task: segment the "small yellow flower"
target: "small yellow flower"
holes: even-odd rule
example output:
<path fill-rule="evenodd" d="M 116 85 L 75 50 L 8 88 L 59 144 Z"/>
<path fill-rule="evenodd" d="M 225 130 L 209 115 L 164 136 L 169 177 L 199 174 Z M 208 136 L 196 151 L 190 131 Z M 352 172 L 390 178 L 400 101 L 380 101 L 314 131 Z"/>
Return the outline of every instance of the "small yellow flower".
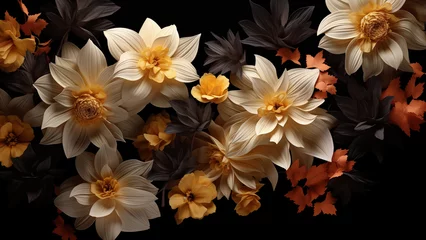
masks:
<path fill-rule="evenodd" d="M 32 127 L 28 124 L 22 122 L 17 116 L 11 115 L 13 116 L 0 116 L 0 161 L 3 166 L 8 167 L 12 167 L 12 158 L 16 158 L 21 156 L 27 148 L 30 143 L 34 138 L 34 133 Z"/>
<path fill-rule="evenodd" d="M 170 191 L 168 195 L 169 199 L 169 203 L 172 209 L 178 209 L 175 218 L 178 225 L 185 219 L 190 217 L 196 219 L 202 219 L 203 217 L 213 213 L 216 211 L 216 206 L 212 201 L 216 198 L 217 194 L 216 187 L 202 171 L 196 171 L 193 173 L 187 174 L 180 180 L 179 184 Z"/>
<path fill-rule="evenodd" d="M 213 74 L 207 73 L 202 76 L 200 80 L 200 84 L 192 88 L 191 93 L 194 98 L 203 103 L 212 102 L 218 104 L 226 100 L 228 95 L 229 79 L 222 75 L 220 75 L 216 78 Z"/>
<path fill-rule="evenodd" d="M 25 55 L 27 50 L 31 52 L 35 51 L 36 44 L 34 40 L 29 38 L 20 39 L 20 26 L 16 19 L 10 16 L 7 11 L 5 14 L 5 20 L 0 20 L 0 70 L 7 72 L 14 72 L 23 64 Z"/>
<path fill-rule="evenodd" d="M 264 184 L 257 183 L 256 185 L 256 189 L 251 189 L 245 186 L 244 186 L 239 189 L 240 193 L 234 192 L 233 191 L 232 197 L 233 201 L 237 204 L 235 208 L 236 212 L 241 216 L 246 216 L 253 212 L 257 210 L 261 207 L 261 203 L 259 202 L 260 198 L 257 194 L 256 194 L 263 185 Z"/>
<path fill-rule="evenodd" d="M 142 161 L 147 161 L 152 159 L 152 151 L 163 151 L 165 147 L 171 143 L 175 139 L 175 134 L 168 134 L 164 132 L 167 126 L 167 124 L 171 122 L 169 115 L 165 112 L 163 112 L 158 114 L 150 116 L 147 121 L 144 125 L 141 133 L 137 137 L 133 144 L 139 151 L 140 156 Z"/>

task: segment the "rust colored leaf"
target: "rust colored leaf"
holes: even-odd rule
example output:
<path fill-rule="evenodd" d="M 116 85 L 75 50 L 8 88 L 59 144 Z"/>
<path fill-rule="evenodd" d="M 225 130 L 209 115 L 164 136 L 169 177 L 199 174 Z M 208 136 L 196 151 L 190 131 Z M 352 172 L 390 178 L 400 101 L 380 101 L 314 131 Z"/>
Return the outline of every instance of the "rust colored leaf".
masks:
<path fill-rule="evenodd" d="M 402 103 L 407 101 L 406 100 L 406 99 L 404 91 L 400 88 L 400 80 L 401 79 L 397 78 L 391 81 L 388 87 L 385 91 L 382 92 L 381 99 L 383 99 L 388 96 L 394 96 L 393 103 L 398 102 Z"/>
<path fill-rule="evenodd" d="M 320 214 L 321 212 L 325 214 L 336 215 L 336 211 L 337 211 L 334 205 L 336 201 L 336 200 L 331 194 L 331 192 L 328 192 L 324 201 L 322 202 L 316 202 L 314 205 L 314 215 L 312 216 L 316 216 Z"/>
<path fill-rule="evenodd" d="M 328 92 L 333 95 L 337 94 L 335 93 L 337 92 L 335 87 L 334 84 L 337 83 L 337 78 L 325 72 L 321 72 L 318 79 L 316 84 L 315 87 L 317 89 L 324 93 L 325 94 L 317 94 L 313 96 L 316 98 L 323 99 L 327 98 L 327 96 L 326 92 Z"/>
<path fill-rule="evenodd" d="M 75 231 L 73 227 L 68 224 L 65 224 L 63 219 L 62 217 L 58 215 L 54 222 L 55 222 L 56 227 L 53 231 L 54 234 L 61 236 L 62 240 L 77 240 L 77 239 L 74 233 L 75 233 Z"/>
<path fill-rule="evenodd" d="M 292 49 L 286 48 L 282 48 L 278 50 L 276 56 L 278 56 L 282 58 L 282 64 L 290 60 L 291 61 L 298 65 L 301 65 L 300 61 L 299 61 L 301 56 L 300 52 L 296 47 L 296 50 L 294 52 L 290 50 Z"/>
<path fill-rule="evenodd" d="M 310 202 L 311 202 L 317 198 L 325 193 L 327 184 L 329 179 L 327 172 L 328 167 L 327 164 L 322 164 L 318 166 L 312 166 L 308 171 L 307 176 L 307 180 L 305 186 L 309 187 L 307 194 L 309 201 Z"/>
<path fill-rule="evenodd" d="M 287 178 L 288 179 L 291 181 L 292 185 L 292 187 L 295 187 L 298 183 L 301 180 L 305 178 L 306 178 L 307 170 L 306 166 L 301 166 L 300 168 L 300 164 L 299 160 L 294 161 L 288 170 L 286 170 Z"/>
<path fill-rule="evenodd" d="M 347 155 L 348 151 L 349 150 L 339 149 L 335 151 L 335 152 L 332 159 L 332 162 L 328 163 L 328 175 L 329 179 L 341 176 L 343 172 L 347 172 L 351 171 L 355 163 L 355 161 L 347 161 L 348 157 Z"/>
<path fill-rule="evenodd" d="M 288 192 L 285 196 L 286 197 L 293 201 L 297 206 L 298 204 L 298 213 L 302 212 L 306 207 L 307 206 L 312 206 L 310 203 L 310 201 L 308 201 L 307 196 L 304 195 L 302 187 L 298 186 L 292 190 Z"/>
<path fill-rule="evenodd" d="M 325 58 L 323 58 L 323 51 L 320 51 L 315 57 L 308 55 L 306 56 L 306 60 L 307 68 L 316 68 L 320 70 L 321 71 L 327 71 L 331 67 L 325 64 Z"/>
<path fill-rule="evenodd" d="M 423 76 L 425 74 L 422 69 L 422 66 L 418 63 L 413 63 L 411 64 L 410 64 L 413 69 L 414 73 L 415 74 L 413 74 L 415 78 L 419 78 Z"/>
<path fill-rule="evenodd" d="M 20 26 L 21 29 L 24 33 L 25 34 L 29 36 L 33 34 L 37 36 L 41 35 L 41 31 L 49 24 L 43 19 L 39 18 L 40 14 L 41 13 L 30 15 L 27 8 L 24 3 L 20 0 L 19 1 L 22 10 L 28 17 L 26 22 Z"/>
<path fill-rule="evenodd" d="M 419 98 L 422 94 L 424 89 L 424 84 L 426 83 L 420 83 L 416 85 L 416 79 L 417 79 L 415 74 L 414 73 L 412 77 L 410 80 L 407 85 L 405 89 L 405 94 L 406 98 L 410 97 L 414 97 L 412 98 L 415 99 Z"/>

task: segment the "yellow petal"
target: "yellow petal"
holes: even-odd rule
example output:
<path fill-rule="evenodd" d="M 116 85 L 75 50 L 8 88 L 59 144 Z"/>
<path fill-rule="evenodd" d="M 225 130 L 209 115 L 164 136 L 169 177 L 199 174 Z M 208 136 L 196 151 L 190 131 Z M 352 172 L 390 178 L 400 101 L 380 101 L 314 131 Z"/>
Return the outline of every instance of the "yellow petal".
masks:
<path fill-rule="evenodd" d="M 179 210 L 177 212 L 175 215 L 175 219 L 177 223 L 178 224 L 182 223 L 183 220 L 190 217 L 190 212 L 188 204 L 186 204 L 177 209 Z"/>
<path fill-rule="evenodd" d="M 181 194 L 173 194 L 169 199 L 169 205 L 170 205 L 172 209 L 174 209 L 178 208 L 187 203 L 187 200 L 185 196 Z"/>
<path fill-rule="evenodd" d="M 144 134 L 145 139 L 149 142 L 150 146 L 154 146 L 155 147 L 159 145 L 161 141 L 161 140 L 158 136 L 149 134 Z"/>
<path fill-rule="evenodd" d="M 189 173 L 191 174 L 186 174 L 180 181 L 178 185 L 179 189 L 184 193 L 185 193 L 191 190 L 194 182 L 195 176 L 193 173 Z"/>
<path fill-rule="evenodd" d="M 22 133 L 18 136 L 18 141 L 21 142 L 30 142 L 35 138 L 33 129 L 29 125 L 25 123 L 24 125 L 24 129 Z"/>
<path fill-rule="evenodd" d="M 173 69 L 168 69 L 167 71 L 163 71 L 164 75 L 169 79 L 173 79 L 176 78 L 176 71 Z"/>
<path fill-rule="evenodd" d="M 2 146 L 4 147 L 0 147 L 0 161 L 2 165 L 3 166 L 8 167 L 12 166 L 11 154 L 11 149 L 7 146 Z"/>
<path fill-rule="evenodd" d="M 201 219 L 203 218 L 205 213 L 207 212 L 207 208 L 202 205 L 195 202 L 189 202 L 188 204 L 189 206 L 191 217 L 195 219 Z"/>
<path fill-rule="evenodd" d="M 222 103 L 223 102 L 227 99 L 228 95 L 228 91 L 226 90 L 222 96 L 213 100 L 212 102 L 216 104 Z"/>
<path fill-rule="evenodd" d="M 207 209 L 207 210 L 204 216 L 207 216 L 208 215 L 216 212 L 216 206 L 212 201 L 211 203 L 205 204 L 204 205 Z"/>
<path fill-rule="evenodd" d="M 0 138 L 4 138 L 3 139 L 7 137 L 9 133 L 11 133 L 13 129 L 12 124 L 13 123 L 8 122 L 7 123 L 2 126 L 1 125 L 0 132 Z"/>
<path fill-rule="evenodd" d="M 218 81 L 217 85 L 220 86 L 222 91 L 226 90 L 227 88 L 228 90 L 229 84 L 230 86 L 229 80 L 228 78 L 222 75 L 219 75 L 217 78 L 217 83 Z"/>
<path fill-rule="evenodd" d="M 200 102 L 205 103 L 209 102 L 207 101 L 202 98 L 201 87 L 200 85 L 196 85 L 198 86 L 194 86 L 191 90 L 191 95 Z"/>
<path fill-rule="evenodd" d="M 215 199 L 217 195 L 216 188 L 214 184 L 211 184 L 207 186 L 202 186 L 201 184 L 199 188 L 194 188 L 193 192 L 195 197 L 194 201 L 197 203 L 209 203 L 214 199 Z"/>
<path fill-rule="evenodd" d="M 10 153 L 12 158 L 16 158 L 22 156 L 22 155 L 25 151 L 27 148 L 29 144 L 30 143 L 19 143 L 16 145 L 11 147 L 11 149 Z"/>

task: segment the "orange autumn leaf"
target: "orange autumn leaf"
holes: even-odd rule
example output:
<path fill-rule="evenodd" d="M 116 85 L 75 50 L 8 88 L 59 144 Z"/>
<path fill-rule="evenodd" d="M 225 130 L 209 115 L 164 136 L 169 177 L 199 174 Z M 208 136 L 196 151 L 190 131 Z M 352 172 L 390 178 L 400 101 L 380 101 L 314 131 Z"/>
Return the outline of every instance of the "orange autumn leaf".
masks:
<path fill-rule="evenodd" d="M 406 98 L 411 97 L 413 97 L 413 99 L 417 99 L 418 98 L 422 95 L 424 88 L 424 83 L 420 83 L 416 85 L 416 80 L 417 78 L 415 74 L 414 73 L 412 77 L 410 80 L 407 85 L 405 89 L 405 94 Z"/>
<path fill-rule="evenodd" d="M 292 49 L 286 48 L 282 48 L 278 50 L 276 56 L 278 56 L 282 58 L 282 64 L 290 60 L 296 64 L 301 65 L 300 61 L 299 61 L 301 56 L 300 52 L 297 47 L 296 50 L 294 52 L 290 50 Z"/>
<path fill-rule="evenodd" d="M 77 240 L 77 238 L 74 234 L 75 231 L 73 227 L 68 224 L 65 224 L 63 219 L 62 217 L 58 215 L 59 216 L 55 219 L 55 223 L 56 227 L 53 231 L 54 234 L 61 236 L 62 240 Z"/>
<path fill-rule="evenodd" d="M 323 51 L 320 51 L 315 57 L 308 55 L 306 56 L 306 60 L 307 68 L 316 68 L 320 70 L 321 71 L 326 71 L 331 68 L 323 62 L 325 62 L 325 58 L 323 58 Z"/>
<path fill-rule="evenodd" d="M 312 206 L 312 204 L 310 200 L 304 194 L 302 187 L 298 186 L 292 190 L 288 192 L 285 196 L 286 197 L 293 201 L 297 206 L 298 204 L 298 213 L 302 212 L 306 207 L 307 206 Z"/>
<path fill-rule="evenodd" d="M 388 87 L 385 91 L 382 92 L 381 99 L 383 99 L 388 96 L 394 96 L 393 103 L 398 102 L 403 103 L 401 102 L 406 102 L 406 99 L 404 91 L 400 88 L 400 79 L 398 78 L 394 78 L 390 83 Z"/>
<path fill-rule="evenodd" d="M 415 131 L 420 131 L 420 124 L 424 123 L 423 117 L 416 114 L 416 113 L 408 111 L 408 109 L 409 109 L 416 112 L 421 111 L 426 111 L 426 109 L 422 108 L 413 107 L 410 109 L 407 104 L 408 103 L 404 103 L 396 102 L 394 107 L 391 111 L 389 115 L 389 119 L 390 123 L 392 123 L 400 127 L 404 132 L 408 136 L 410 136 L 410 129 L 414 130 Z M 423 102 L 424 104 L 423 100 L 418 102 Z"/>
<path fill-rule="evenodd" d="M 318 166 L 312 166 L 308 171 L 307 176 L 307 180 L 305 186 L 309 187 L 308 188 L 307 195 L 310 202 L 311 202 L 317 198 L 325 193 L 327 184 L 329 179 L 327 171 L 328 167 L 327 164 L 322 164 Z"/>
<path fill-rule="evenodd" d="M 30 15 L 29 14 L 28 9 L 22 1 L 23 0 L 18 0 L 21 6 L 22 10 L 27 16 L 28 17 L 26 22 L 20 26 L 21 30 L 27 35 L 32 35 L 32 33 L 38 36 L 42 33 L 40 32 L 49 24 L 43 19 L 39 18 L 40 14 L 41 13 Z"/>
<path fill-rule="evenodd" d="M 301 166 L 300 168 L 300 162 L 301 161 L 297 160 L 296 161 L 292 163 L 290 167 L 286 170 L 287 179 L 288 179 L 291 181 L 292 185 L 292 187 L 295 187 L 298 183 L 301 180 L 305 178 L 306 178 L 307 170 L 306 166 Z"/>
<path fill-rule="evenodd" d="M 50 45 L 51 41 L 50 39 L 49 41 L 42 43 L 40 43 L 38 44 L 36 52 L 34 54 L 37 56 L 43 54 L 41 53 L 45 53 L 48 54 L 51 49 Z"/>
<path fill-rule="evenodd" d="M 419 78 L 423 76 L 425 74 L 422 69 L 422 66 L 418 63 L 414 63 L 410 64 L 413 69 L 415 78 Z"/>
<path fill-rule="evenodd" d="M 314 98 L 320 99 L 324 99 L 327 98 L 327 92 L 333 95 L 337 93 L 336 87 L 333 85 L 338 82 L 336 81 L 339 80 L 335 77 L 325 72 L 320 72 L 320 74 L 315 87 L 317 89 L 321 91 L 314 94 Z"/>
<path fill-rule="evenodd" d="M 355 163 L 355 161 L 347 161 L 348 157 L 347 155 L 348 151 L 349 150 L 339 149 L 334 152 L 332 159 L 332 162 L 328 163 L 328 168 L 327 173 L 328 171 L 328 175 L 329 179 L 341 176 L 343 172 L 347 172 L 351 171 Z"/>
<path fill-rule="evenodd" d="M 334 204 L 336 201 L 336 200 L 331 194 L 331 192 L 328 192 L 324 201 L 322 202 L 316 202 L 314 205 L 314 215 L 312 216 L 316 216 L 320 214 L 321 212 L 325 214 L 336 215 L 336 211 L 337 211 L 334 205 Z"/>

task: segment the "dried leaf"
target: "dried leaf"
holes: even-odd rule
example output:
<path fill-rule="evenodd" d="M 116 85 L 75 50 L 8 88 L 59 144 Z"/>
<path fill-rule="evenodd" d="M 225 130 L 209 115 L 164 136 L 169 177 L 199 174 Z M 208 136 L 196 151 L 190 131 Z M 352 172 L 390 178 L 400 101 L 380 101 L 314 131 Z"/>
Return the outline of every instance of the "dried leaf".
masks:
<path fill-rule="evenodd" d="M 424 89 L 424 84 L 426 83 L 420 83 L 416 85 L 416 74 L 413 74 L 412 78 L 410 80 L 407 84 L 406 88 L 405 89 L 405 94 L 406 98 L 413 97 L 413 99 L 415 99 L 419 98 L 422 94 Z"/>
<path fill-rule="evenodd" d="M 340 149 L 336 150 L 332 158 L 332 162 L 328 163 L 328 168 L 327 173 L 328 171 L 328 175 L 329 179 L 341 176 L 343 172 L 347 172 L 351 171 L 355 163 L 355 161 L 347 161 L 348 157 L 347 155 L 348 151 L 349 150 L 343 149 Z"/>
<path fill-rule="evenodd" d="M 414 63 L 410 64 L 413 69 L 414 73 L 413 75 L 417 78 L 418 78 L 422 77 L 425 73 L 423 72 L 422 67 L 419 63 Z"/>
<path fill-rule="evenodd" d="M 282 58 L 282 64 L 283 64 L 289 60 L 298 65 L 301 65 L 300 61 L 299 61 L 301 56 L 300 52 L 297 47 L 294 51 L 290 51 L 292 50 L 288 48 L 280 48 L 277 52 L 276 56 L 278 56 Z"/>
<path fill-rule="evenodd" d="M 383 99 L 388 96 L 394 96 L 393 103 L 398 102 L 402 103 L 407 101 L 406 100 L 406 99 L 404 91 L 400 88 L 400 80 L 401 79 L 397 78 L 393 80 L 392 80 L 389 85 L 387 89 L 384 91 L 383 92 L 381 96 L 381 99 Z"/>
<path fill-rule="evenodd" d="M 336 200 L 331 194 L 331 192 L 328 192 L 324 201 L 322 202 L 316 202 L 314 205 L 314 215 L 312 216 L 316 216 L 320 214 L 321 212 L 325 214 L 336 215 L 336 209 L 334 205 L 334 204 L 336 201 Z"/>
<path fill-rule="evenodd" d="M 410 129 L 418 131 L 420 130 L 420 124 L 423 124 L 425 121 L 416 114 L 411 112 L 408 112 L 407 109 L 408 105 L 405 103 L 396 102 L 394 107 L 391 111 L 389 117 L 389 121 L 394 124 L 400 127 L 404 132 L 407 136 L 410 136 Z"/>
<path fill-rule="evenodd" d="M 306 207 L 307 206 L 311 206 L 311 204 L 307 197 L 307 196 L 304 195 L 302 187 L 298 186 L 292 190 L 288 192 L 285 196 L 286 197 L 293 201 L 297 206 L 298 204 L 298 213 L 302 212 Z"/>
<path fill-rule="evenodd" d="M 321 71 L 326 71 L 330 69 L 330 65 L 329 67 L 326 63 L 325 65 L 325 58 L 323 58 L 323 51 L 320 51 L 315 57 L 308 55 L 306 56 L 306 60 L 307 68 L 316 68 L 320 70 Z"/>
<path fill-rule="evenodd" d="M 318 166 L 312 166 L 308 171 L 307 176 L 307 180 L 305 186 L 309 187 L 308 188 L 308 192 L 307 194 L 308 196 L 309 202 L 311 202 L 317 198 L 325 193 L 326 188 L 329 178 L 327 172 L 327 168 L 329 167 L 325 164 L 322 164 Z"/>
<path fill-rule="evenodd" d="M 29 36 L 33 34 L 37 36 L 39 36 L 40 35 L 42 30 L 45 29 L 48 24 L 44 19 L 39 18 L 40 14 L 41 13 L 30 15 L 29 14 L 28 9 L 22 1 L 23 0 L 18 0 L 24 13 L 27 15 L 27 20 L 24 24 L 20 25 L 21 29 L 24 33 L 24 34 Z"/>
<path fill-rule="evenodd" d="M 73 227 L 68 224 L 65 224 L 63 219 L 62 217 L 58 215 L 54 222 L 55 222 L 56 227 L 53 231 L 54 234 L 61 236 L 62 240 L 77 240 L 77 237 L 74 235 L 75 231 Z"/>
<path fill-rule="evenodd" d="M 291 181 L 292 185 L 292 187 L 295 187 L 298 183 L 301 180 L 305 178 L 306 178 L 307 170 L 306 166 L 301 166 L 300 168 L 300 162 L 298 158 L 296 161 L 292 163 L 290 167 L 286 170 L 287 178 L 288 179 Z"/>
<path fill-rule="evenodd" d="M 315 95 L 314 93 L 314 97 L 319 99 L 323 99 L 327 98 L 327 92 L 333 95 L 336 95 L 337 91 L 335 86 L 333 85 L 338 82 L 336 81 L 339 80 L 335 77 L 331 75 L 330 75 L 326 72 L 320 72 L 317 82 L 315 86 L 316 89 L 320 90 L 323 94 L 318 95 L 320 94 Z"/>

